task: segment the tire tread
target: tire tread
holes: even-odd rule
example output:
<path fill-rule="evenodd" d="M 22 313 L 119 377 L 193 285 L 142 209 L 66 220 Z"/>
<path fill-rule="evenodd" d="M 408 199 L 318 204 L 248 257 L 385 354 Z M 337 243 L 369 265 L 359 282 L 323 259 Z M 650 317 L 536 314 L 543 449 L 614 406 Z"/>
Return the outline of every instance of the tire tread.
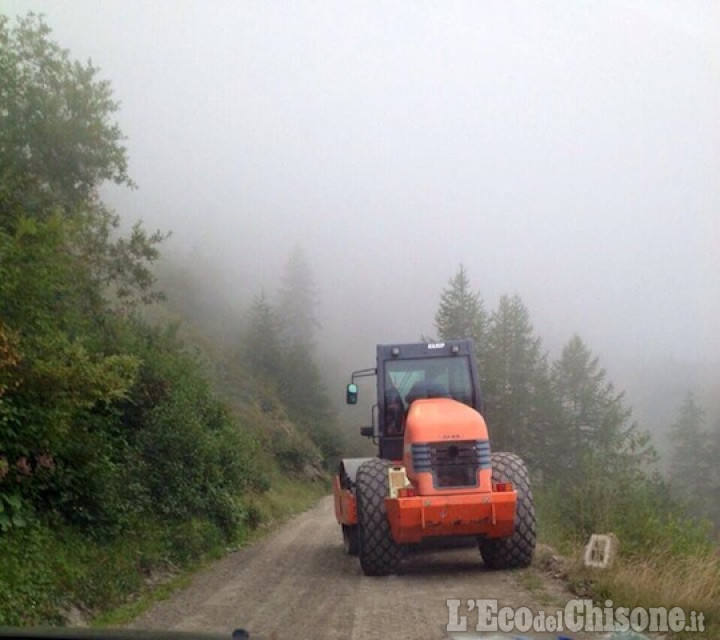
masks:
<path fill-rule="evenodd" d="M 384 497 L 388 496 L 388 470 L 391 465 L 390 461 L 374 458 L 362 464 L 357 472 L 356 492 L 358 511 L 358 553 L 362 569 L 365 575 L 374 576 L 382 576 L 396 573 L 404 556 L 404 547 L 393 540 Z"/>
<path fill-rule="evenodd" d="M 504 482 L 512 482 L 518 494 L 514 530 L 512 536 L 505 538 L 480 538 L 479 543 L 480 552 L 487 567 L 493 569 L 506 569 L 527 567 L 531 565 L 536 543 L 536 516 L 528 471 L 522 459 L 514 454 L 505 452 L 491 453 L 492 477 L 493 483 Z"/>

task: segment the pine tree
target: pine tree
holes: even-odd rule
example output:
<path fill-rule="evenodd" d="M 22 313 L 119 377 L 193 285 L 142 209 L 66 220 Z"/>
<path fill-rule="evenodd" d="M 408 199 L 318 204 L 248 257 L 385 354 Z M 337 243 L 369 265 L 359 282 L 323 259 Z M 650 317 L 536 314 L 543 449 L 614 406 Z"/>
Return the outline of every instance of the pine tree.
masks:
<path fill-rule="evenodd" d="M 607 381 L 605 371 L 580 337 L 576 335 L 565 346 L 559 359 L 552 366 L 552 388 L 561 410 L 561 421 L 554 432 L 558 447 L 564 457 L 563 470 L 576 477 L 583 472 L 584 466 L 590 457 L 608 473 L 624 471 L 629 467 L 651 459 L 654 453 L 649 444 L 649 436 L 639 431 L 632 419 L 632 411 L 624 405 L 624 394 L 616 392 L 612 384 Z"/>
<path fill-rule="evenodd" d="M 317 331 L 320 327 L 316 312 L 318 301 L 318 295 L 311 269 L 301 248 L 297 246 L 291 253 L 285 266 L 278 297 L 278 316 L 281 323 L 283 335 L 289 346 L 299 342 L 310 347 L 314 344 Z"/>
<path fill-rule="evenodd" d="M 717 463 L 720 458 L 720 420 L 717 420 L 708 435 L 708 445 L 706 450 L 704 463 L 709 472 L 709 477 L 705 494 L 707 496 L 716 496 L 720 495 L 720 467 Z M 716 499 L 707 500 L 705 504 L 707 514 L 714 523 L 716 527 L 720 528 L 720 500 Z"/>
<path fill-rule="evenodd" d="M 552 366 L 551 379 L 552 389 L 560 410 L 557 423 L 550 432 L 555 458 L 548 467 L 548 480 L 561 482 L 563 500 L 558 506 L 563 518 L 583 535 L 616 526 L 619 512 L 636 509 L 642 493 L 650 489 L 647 472 L 649 463 L 654 461 L 655 453 L 648 434 L 639 430 L 624 402 L 623 393 L 616 392 L 596 358 L 578 336 L 574 336 L 564 348 L 559 359 Z"/>
<path fill-rule="evenodd" d="M 456 274 L 449 280 L 448 285 L 442 292 L 439 307 L 435 317 L 435 324 L 438 334 L 438 338 L 444 340 L 470 338 L 475 341 L 476 348 L 480 348 L 484 344 L 486 325 L 486 315 L 479 294 L 472 291 L 466 268 L 461 264 Z"/>
<path fill-rule="evenodd" d="M 697 402 L 693 393 L 687 392 L 677 418 L 670 429 L 670 437 L 672 444 L 672 451 L 670 461 L 670 479 L 676 495 L 688 503 L 693 511 L 699 512 L 702 506 L 701 501 L 708 493 L 708 483 L 713 474 L 713 467 L 708 452 L 711 446 L 710 438 L 705 426 L 705 411 Z"/>
<path fill-rule="evenodd" d="M 542 472 L 543 477 L 551 477 L 557 468 L 563 464 L 564 460 L 563 443 L 559 435 L 562 423 L 562 410 L 553 389 L 547 357 L 544 354 L 538 362 L 532 377 L 531 398 L 527 416 L 527 428 L 522 432 L 523 440 L 517 447 L 533 470 Z"/>
<path fill-rule="evenodd" d="M 297 246 L 292 252 L 286 264 L 278 297 L 277 314 L 280 331 L 282 360 L 281 369 L 277 377 L 281 398 L 287 409 L 289 417 L 308 434 L 321 450 L 327 463 L 331 463 L 342 451 L 343 439 L 332 404 L 327 394 L 323 373 L 317 362 L 316 334 L 320 326 L 317 316 L 318 295 L 311 269 L 302 250 Z"/>
<path fill-rule="evenodd" d="M 343 449 L 343 436 L 337 421 L 337 417 L 327 393 L 321 371 L 311 347 L 300 342 L 296 342 L 283 352 L 283 363 L 279 381 L 280 397 L 287 409 L 290 419 L 306 433 L 320 449 L 326 462 L 331 462 L 341 454 Z"/>
<path fill-rule="evenodd" d="M 265 294 L 261 293 L 254 301 L 248 313 L 248 319 L 242 342 L 243 348 L 243 358 L 250 373 L 263 378 L 268 382 L 278 383 L 282 365 L 279 323 L 275 312 L 267 300 Z"/>
<path fill-rule="evenodd" d="M 542 409 L 551 398 L 544 397 L 548 389 L 546 360 L 541 350 L 541 341 L 534 334 L 528 311 L 519 296 L 504 296 L 500 300 L 497 310 L 492 314 L 487 335 L 486 354 L 486 363 L 480 374 L 484 389 L 487 416 L 493 439 L 493 448 L 514 451 L 531 460 L 540 456 L 536 442 L 541 436 L 535 423 L 547 421 L 541 418 Z"/>

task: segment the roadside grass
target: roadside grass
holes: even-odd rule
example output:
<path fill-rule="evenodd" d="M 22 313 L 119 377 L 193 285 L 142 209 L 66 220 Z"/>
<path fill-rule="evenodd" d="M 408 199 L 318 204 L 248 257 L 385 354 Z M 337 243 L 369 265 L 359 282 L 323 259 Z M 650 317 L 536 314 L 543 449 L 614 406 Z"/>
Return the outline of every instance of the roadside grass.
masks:
<path fill-rule="evenodd" d="M 662 607 L 679 607 L 688 614 L 693 611 L 704 614 L 705 638 L 720 638 L 720 549 L 711 545 L 696 544 L 696 526 L 691 522 L 687 522 L 687 528 L 669 527 L 665 539 L 659 541 L 656 547 L 628 553 L 622 548 L 633 545 L 619 537 L 620 552 L 616 562 L 608 570 L 592 570 L 584 567 L 582 560 L 585 542 L 565 522 L 558 518 L 559 512 L 550 494 L 535 490 L 539 527 L 539 541 L 551 547 L 564 557 L 561 573 L 570 590 L 582 597 L 589 597 L 602 607 L 606 600 L 612 600 L 614 607 L 641 608 Z M 668 635 L 669 639 L 697 637 L 697 632 L 683 631 Z"/>
<path fill-rule="evenodd" d="M 272 532 L 289 519 L 313 506 L 320 498 L 329 493 L 330 487 L 329 481 L 323 480 L 310 481 L 276 473 L 271 476 L 271 488 L 262 494 L 246 496 L 245 500 L 249 511 L 253 516 L 256 526 L 240 528 L 232 545 L 215 545 L 210 547 L 201 554 L 156 584 L 144 585 L 142 589 L 132 594 L 127 601 L 103 612 L 92 619 L 91 627 L 116 627 L 126 625 L 158 602 L 168 599 L 177 591 L 189 585 L 193 575 L 225 555 L 251 543 Z"/>
<path fill-rule="evenodd" d="M 104 627 L 124 625 L 154 604 L 189 584 L 192 574 L 216 559 L 265 535 L 293 515 L 307 509 L 330 490 L 327 481 L 294 478 L 276 473 L 269 490 L 263 494 L 243 496 L 242 501 L 247 515 L 230 542 L 212 522 L 200 519 L 170 524 L 158 520 L 138 522 L 132 529 L 112 540 L 98 540 L 69 528 L 35 524 L 0 534 L 0 626 L 52 626 L 63 625 Z"/>
<path fill-rule="evenodd" d="M 257 509 L 260 519 L 260 526 L 251 533 L 251 538 L 263 535 L 267 529 L 272 529 L 292 516 L 308 508 L 316 503 L 320 497 L 331 494 L 331 484 L 329 478 L 311 481 L 305 480 L 299 481 L 294 478 L 279 473 L 271 477 L 270 488 L 265 492 L 255 497 L 250 498 L 251 504 Z"/>
<path fill-rule="evenodd" d="M 101 613 L 91 620 L 90 626 L 94 628 L 114 628 L 126 625 L 143 613 L 156 603 L 169 599 L 175 592 L 189 586 L 193 574 L 208 564 L 213 559 L 213 554 L 208 554 L 204 561 L 200 560 L 184 568 L 181 574 L 170 577 L 165 581 L 153 587 L 145 587 L 139 592 L 132 595 L 130 601 Z"/>
<path fill-rule="evenodd" d="M 665 607 L 669 609 L 679 607 L 687 613 L 693 611 L 704 614 L 705 636 L 711 638 L 720 638 L 720 557 L 717 552 L 713 554 L 689 556 L 675 556 L 661 552 L 649 558 L 622 558 L 612 569 L 597 576 L 594 581 L 594 589 L 600 599 L 612 599 L 616 606 L 637 607 Z M 677 637 L 697 637 L 696 633 L 679 633 Z"/>

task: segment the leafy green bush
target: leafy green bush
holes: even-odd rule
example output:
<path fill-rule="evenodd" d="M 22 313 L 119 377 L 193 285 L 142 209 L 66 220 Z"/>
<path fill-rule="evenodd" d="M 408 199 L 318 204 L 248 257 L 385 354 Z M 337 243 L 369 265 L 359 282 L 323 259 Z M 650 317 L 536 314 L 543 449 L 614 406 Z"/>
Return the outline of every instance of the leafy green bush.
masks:
<path fill-rule="evenodd" d="M 183 351 L 172 332 L 142 327 L 145 337 L 139 351 L 143 363 L 139 376 L 139 382 L 124 405 L 125 410 L 121 418 L 125 427 L 129 444 L 137 453 L 135 474 L 141 478 L 153 511 L 173 521 L 206 516 L 229 532 L 242 520 L 242 513 L 236 498 L 249 490 L 261 490 L 267 487 L 267 480 L 258 463 L 259 442 L 254 432 L 244 429 L 214 395 L 198 359 Z"/>

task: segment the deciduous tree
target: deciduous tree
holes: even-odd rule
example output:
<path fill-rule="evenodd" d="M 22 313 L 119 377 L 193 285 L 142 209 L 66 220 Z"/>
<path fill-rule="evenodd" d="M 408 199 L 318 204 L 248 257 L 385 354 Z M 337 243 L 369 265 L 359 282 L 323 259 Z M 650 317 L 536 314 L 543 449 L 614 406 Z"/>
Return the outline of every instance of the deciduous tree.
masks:
<path fill-rule="evenodd" d="M 81 263 L 84 278 L 91 280 L 90 290 L 97 284 L 106 296 L 129 305 L 158 298 L 149 264 L 158 258 L 157 246 L 164 237 L 160 232 L 150 233 L 137 223 L 128 237 L 118 235 L 119 219 L 98 197 L 98 187 L 107 180 L 128 186 L 134 186 L 127 173 L 127 159 L 123 135 L 113 117 L 119 105 L 113 98 L 110 83 L 98 77 L 99 71 L 89 62 L 85 64 L 72 60 L 69 53 L 50 39 L 50 30 L 40 17 L 30 14 L 12 27 L 6 17 L 0 15 L 0 63 L 3 85 L 0 91 L 0 231 L 15 238 L 29 219 L 37 226 L 63 224 L 60 249 Z"/>

